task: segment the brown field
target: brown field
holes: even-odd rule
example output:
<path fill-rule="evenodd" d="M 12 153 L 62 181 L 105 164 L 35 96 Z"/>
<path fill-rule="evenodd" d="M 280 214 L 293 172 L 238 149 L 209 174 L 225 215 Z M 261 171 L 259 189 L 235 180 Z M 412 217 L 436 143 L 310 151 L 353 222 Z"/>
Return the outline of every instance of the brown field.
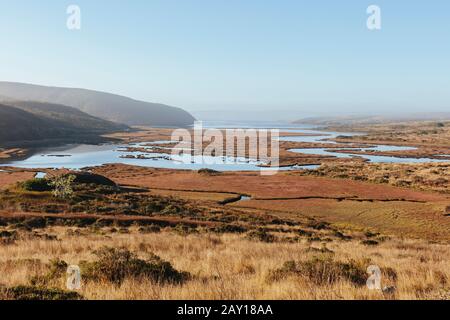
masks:
<path fill-rule="evenodd" d="M 52 259 L 61 259 L 71 264 L 77 264 L 83 260 L 93 260 L 92 251 L 104 246 L 123 247 L 138 253 L 141 258 L 153 253 L 172 263 L 177 270 L 188 270 L 192 275 L 192 279 L 181 285 L 155 283 L 148 280 L 129 278 L 119 285 L 106 282 L 91 282 L 84 284 L 79 293 L 87 299 L 449 299 L 450 253 L 448 245 L 432 244 L 423 241 L 391 239 L 375 247 L 364 245 L 354 241 L 326 243 L 326 253 L 321 253 L 324 247 L 319 243 L 300 242 L 296 243 L 267 243 L 248 240 L 239 235 L 227 234 L 222 235 L 204 234 L 180 235 L 170 231 L 142 235 L 131 227 L 127 234 L 113 233 L 107 230 L 94 231 L 77 234 L 67 234 L 67 228 L 52 228 L 47 231 L 58 236 L 58 241 L 36 239 L 19 241 L 13 246 L 0 246 L 0 271 L 9 277 L 2 277 L 2 284 L 8 287 L 28 283 L 31 277 L 45 272 L 47 263 Z M 316 284 L 320 280 L 299 274 L 287 272 L 275 280 L 270 277 L 271 271 L 281 268 L 285 261 L 306 262 L 318 255 L 333 256 L 340 261 L 363 261 L 364 265 L 373 264 L 378 265 L 384 270 L 395 270 L 386 274 L 382 285 L 397 287 L 395 294 L 384 294 L 342 279 L 328 283 Z M 64 289 L 64 279 L 57 279 L 53 285 Z"/>
<path fill-rule="evenodd" d="M 5 189 L 9 186 L 19 181 L 22 181 L 33 178 L 35 174 L 33 172 L 29 172 L 23 171 L 25 172 L 0 172 L 0 190 L 4 190 Z"/>

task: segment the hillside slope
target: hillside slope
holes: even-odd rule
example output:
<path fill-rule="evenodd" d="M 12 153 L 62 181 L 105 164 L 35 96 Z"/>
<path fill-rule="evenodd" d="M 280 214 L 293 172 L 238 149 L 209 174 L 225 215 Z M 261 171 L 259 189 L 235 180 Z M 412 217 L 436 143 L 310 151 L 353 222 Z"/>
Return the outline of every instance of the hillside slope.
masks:
<path fill-rule="evenodd" d="M 53 120 L 55 124 L 63 128 L 82 129 L 91 132 L 97 132 L 102 133 L 125 130 L 129 128 L 125 125 L 124 125 L 94 117 L 75 108 L 62 105 L 53 104 L 29 101 L 15 101 L 7 103 L 9 105 L 18 108 L 42 118 L 49 120 Z"/>
<path fill-rule="evenodd" d="M 83 89 L 51 87 L 9 82 L 0 82 L 0 95 L 19 100 L 46 102 L 74 107 L 93 116 L 112 121 L 129 125 L 177 126 L 186 126 L 190 125 L 195 121 L 194 117 L 182 109 L 165 105 L 134 100 L 126 97 L 108 93 Z"/>
<path fill-rule="evenodd" d="M 76 142 L 76 141 L 90 139 L 97 140 L 100 134 L 126 129 L 126 126 L 116 124 L 96 118 L 69 107 L 44 104 L 38 104 L 30 102 L 14 102 L 23 105 L 18 107 L 0 104 L 0 143 L 2 146 L 7 145 L 12 145 L 27 142 L 35 142 L 45 140 L 64 140 Z M 52 111 L 52 109 L 57 109 L 57 111 Z"/>
<path fill-rule="evenodd" d="M 392 123 L 422 121 L 446 121 L 450 120 L 450 112 L 431 112 L 429 113 L 420 113 L 398 114 L 372 115 L 341 115 L 303 118 L 293 122 L 295 124 L 307 124 L 331 126 L 342 125 L 368 125 Z"/>

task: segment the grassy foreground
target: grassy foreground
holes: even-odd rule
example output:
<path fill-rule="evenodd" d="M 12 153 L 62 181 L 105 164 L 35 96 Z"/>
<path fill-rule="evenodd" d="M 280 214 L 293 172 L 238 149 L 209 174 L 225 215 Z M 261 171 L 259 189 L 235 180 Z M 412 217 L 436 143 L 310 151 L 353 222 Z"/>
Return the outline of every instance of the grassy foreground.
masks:
<path fill-rule="evenodd" d="M 446 299 L 450 298 L 450 250 L 449 246 L 414 240 L 389 239 L 377 245 L 353 241 L 337 240 L 325 244 L 302 241 L 295 243 L 266 242 L 248 239 L 245 235 L 200 233 L 183 235 L 169 229 L 154 233 L 143 233 L 135 227 L 116 230 L 109 228 L 86 229 L 59 227 L 50 227 L 40 232 L 55 235 L 54 239 L 40 238 L 17 240 L 14 245 L 0 247 L 0 273 L 8 276 L 1 279 L 2 286 L 9 288 L 31 284 L 36 277 L 48 275 L 52 267 L 50 261 L 57 259 L 73 264 L 79 264 L 83 261 L 96 261 L 97 257 L 92 253 L 104 247 L 126 248 L 142 259 L 156 255 L 169 262 L 175 270 L 189 273 L 187 280 L 182 282 L 161 281 L 145 273 L 125 274 L 123 281 L 117 282 L 106 279 L 84 279 L 82 287 L 78 292 L 84 299 Z M 393 292 L 370 291 L 365 285 L 367 267 L 372 264 L 378 265 L 383 272 L 382 286 L 396 286 Z M 47 286 L 65 290 L 66 275 L 54 273 Z M 118 266 L 106 265 L 107 270 Z"/>

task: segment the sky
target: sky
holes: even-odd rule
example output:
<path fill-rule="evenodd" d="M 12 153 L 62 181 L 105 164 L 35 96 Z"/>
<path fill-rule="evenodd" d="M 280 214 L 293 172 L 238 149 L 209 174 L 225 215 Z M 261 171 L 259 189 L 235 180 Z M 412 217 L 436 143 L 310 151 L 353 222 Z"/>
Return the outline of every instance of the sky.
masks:
<path fill-rule="evenodd" d="M 301 117 L 348 113 L 419 112 L 450 111 L 450 0 L 341 0 L 129 0 L 68 0 L 0 0 L 0 80 L 68 87 L 78 87 L 121 94 L 137 99 L 182 107 L 202 119 L 235 119 L 294 120 Z M 66 25 L 68 5 L 77 4 L 81 10 L 81 30 L 69 30 Z M 381 30 L 368 30 L 366 23 L 369 16 L 366 11 L 369 5 L 378 5 L 381 10 Z"/>

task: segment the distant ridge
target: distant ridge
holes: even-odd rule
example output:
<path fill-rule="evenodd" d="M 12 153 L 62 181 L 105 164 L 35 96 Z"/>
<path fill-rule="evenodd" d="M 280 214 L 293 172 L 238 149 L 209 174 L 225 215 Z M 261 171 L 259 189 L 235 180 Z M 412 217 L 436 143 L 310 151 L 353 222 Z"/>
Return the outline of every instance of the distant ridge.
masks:
<path fill-rule="evenodd" d="M 129 127 L 125 125 L 101 119 L 90 115 L 75 108 L 62 105 L 30 101 L 10 101 L 8 105 L 21 109 L 43 119 L 50 120 L 62 127 L 67 128 L 86 130 L 90 132 L 106 133 L 116 131 L 121 131 L 129 129 Z"/>
<path fill-rule="evenodd" d="M 162 104 L 145 102 L 136 100 L 122 96 L 108 93 L 84 89 L 52 87 L 20 83 L 8 82 L 0 82 L 0 101 L 7 101 L 11 99 L 26 101 L 36 101 L 55 104 L 64 105 L 76 108 L 90 115 L 114 122 L 130 125 L 168 126 L 182 127 L 191 125 L 196 119 L 183 109 Z"/>
<path fill-rule="evenodd" d="M 14 101 L 10 105 L 0 104 L 0 146 L 24 144 L 30 142 L 56 141 L 67 142 L 95 142 L 103 139 L 99 136 L 106 133 L 127 130 L 127 126 L 111 122 L 91 116 L 74 108 L 65 106 L 33 102 Z"/>
<path fill-rule="evenodd" d="M 450 121 L 450 112 L 434 112 L 429 113 L 396 114 L 386 115 L 348 115 L 320 117 L 312 117 L 300 119 L 293 122 L 295 124 L 303 124 L 324 125 L 328 126 L 339 125 L 352 125 L 377 124 L 390 123 L 403 122 L 426 121 Z"/>

